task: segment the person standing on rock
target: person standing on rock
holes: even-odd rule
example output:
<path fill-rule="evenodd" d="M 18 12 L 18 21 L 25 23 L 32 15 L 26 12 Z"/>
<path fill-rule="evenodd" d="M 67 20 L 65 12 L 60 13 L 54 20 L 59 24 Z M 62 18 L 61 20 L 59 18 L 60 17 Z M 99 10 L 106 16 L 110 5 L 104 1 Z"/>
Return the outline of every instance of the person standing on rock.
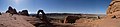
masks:
<path fill-rule="evenodd" d="M 0 15 L 3 15 L 1 13 L 0 11 Z"/>

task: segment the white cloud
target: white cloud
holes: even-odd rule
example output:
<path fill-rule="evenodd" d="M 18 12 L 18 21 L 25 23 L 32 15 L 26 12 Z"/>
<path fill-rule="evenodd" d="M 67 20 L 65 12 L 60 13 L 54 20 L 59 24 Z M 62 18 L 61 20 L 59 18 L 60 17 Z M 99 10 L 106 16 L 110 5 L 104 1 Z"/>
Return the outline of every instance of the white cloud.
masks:
<path fill-rule="evenodd" d="M 14 1 L 17 5 L 20 1 L 21 0 L 14 0 Z"/>
<path fill-rule="evenodd" d="M 41 10 L 45 10 L 43 8 L 39 8 Z"/>
<path fill-rule="evenodd" d="M 87 13 L 90 14 L 107 14 L 105 13 Z"/>
<path fill-rule="evenodd" d="M 30 14 L 37 14 L 34 12 L 27 12 Z"/>

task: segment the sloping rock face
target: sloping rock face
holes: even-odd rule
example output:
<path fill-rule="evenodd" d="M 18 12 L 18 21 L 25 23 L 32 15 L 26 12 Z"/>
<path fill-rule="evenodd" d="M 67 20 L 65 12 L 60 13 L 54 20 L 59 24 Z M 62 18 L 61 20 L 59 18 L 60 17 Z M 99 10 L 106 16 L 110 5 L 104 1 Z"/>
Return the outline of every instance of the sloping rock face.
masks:
<path fill-rule="evenodd" d="M 42 23 L 40 21 L 42 20 L 38 20 L 40 19 L 35 17 L 29 16 L 18 15 L 14 14 L 12 17 L 22 18 L 28 22 L 34 25 L 34 24 L 38 23 Z"/>
<path fill-rule="evenodd" d="M 120 0 L 112 0 L 112 1 L 109 6 L 106 14 L 108 15 L 106 16 L 112 17 L 116 16 L 114 17 L 119 18 L 120 14 Z"/>
<path fill-rule="evenodd" d="M 94 25 L 94 27 L 120 27 L 119 24 L 120 26 L 120 0 L 112 0 L 112 1 L 109 6 L 107 12 L 107 17 L 105 17 L 102 19 L 96 20 L 92 22 Z"/>
<path fill-rule="evenodd" d="M 7 13 L 13 14 L 17 14 L 17 13 L 16 9 L 13 9 L 10 5 L 8 9 L 6 12 Z"/>
<path fill-rule="evenodd" d="M 120 26 L 120 19 L 100 19 L 92 22 L 94 25 L 94 27 L 120 27 L 119 24 Z"/>
<path fill-rule="evenodd" d="M 28 11 L 29 10 L 22 10 L 22 12 L 19 12 L 20 15 L 29 16 Z"/>
<path fill-rule="evenodd" d="M 18 17 L 15 15 L 12 16 L 11 14 L 7 13 L 0 15 L 0 27 L 36 27 L 34 26 L 30 23 L 24 19 L 20 17 Z"/>

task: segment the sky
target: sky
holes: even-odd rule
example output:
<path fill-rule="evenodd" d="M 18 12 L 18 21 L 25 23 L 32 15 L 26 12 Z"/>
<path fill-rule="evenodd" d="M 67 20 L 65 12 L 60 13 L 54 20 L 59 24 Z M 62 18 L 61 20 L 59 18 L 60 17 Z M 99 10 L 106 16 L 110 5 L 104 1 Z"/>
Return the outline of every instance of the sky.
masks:
<path fill-rule="evenodd" d="M 79 13 L 92 14 L 106 14 L 106 10 L 107 10 L 109 3 L 110 5 L 111 0 L 0 0 L 0 12 L 5 12 L 7 10 L 9 6 L 11 6 L 17 10 L 17 11 L 28 10 L 29 13 L 35 13 L 39 10 L 44 10 L 46 14 L 47 13 Z"/>

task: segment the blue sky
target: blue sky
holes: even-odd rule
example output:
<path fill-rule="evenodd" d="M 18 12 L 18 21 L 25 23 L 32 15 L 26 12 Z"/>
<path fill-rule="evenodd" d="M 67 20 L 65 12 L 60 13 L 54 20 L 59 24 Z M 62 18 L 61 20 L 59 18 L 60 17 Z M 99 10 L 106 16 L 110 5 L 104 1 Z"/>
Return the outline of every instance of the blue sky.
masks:
<path fill-rule="evenodd" d="M 52 13 L 50 12 L 55 13 L 85 13 L 89 14 L 87 13 L 94 14 L 105 14 L 108 6 L 110 4 L 111 0 L 0 0 L 0 12 L 5 12 L 7 10 L 8 6 L 13 6 L 11 7 L 16 8 L 17 11 L 26 10 L 28 10 L 30 14 L 31 13 L 35 13 L 40 9 L 44 10 L 46 14 L 47 13 Z"/>

